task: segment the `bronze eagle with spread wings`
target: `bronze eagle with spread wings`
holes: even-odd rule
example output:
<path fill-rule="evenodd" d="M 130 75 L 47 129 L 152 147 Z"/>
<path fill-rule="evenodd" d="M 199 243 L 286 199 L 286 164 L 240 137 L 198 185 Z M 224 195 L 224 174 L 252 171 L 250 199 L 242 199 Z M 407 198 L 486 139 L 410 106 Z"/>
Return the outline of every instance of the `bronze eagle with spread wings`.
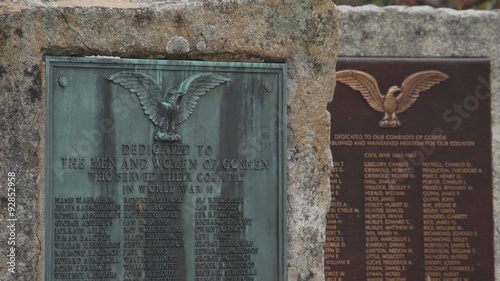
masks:
<path fill-rule="evenodd" d="M 379 127 L 384 128 L 398 128 L 402 125 L 395 113 L 401 113 L 409 109 L 418 98 L 420 93 L 425 91 L 447 79 L 447 75 L 441 72 L 433 70 L 417 72 L 407 77 L 404 81 L 401 87 L 395 86 L 390 87 L 385 96 L 381 94 L 377 82 L 375 78 L 369 74 L 358 70 L 343 70 L 336 73 L 336 80 L 345 84 L 355 90 L 360 92 L 369 105 L 375 110 L 385 114 L 379 123 Z"/>
<path fill-rule="evenodd" d="M 157 141 L 180 141 L 181 137 L 176 131 L 176 126 L 185 121 L 193 112 L 197 104 L 198 99 L 210 90 L 223 83 L 230 81 L 227 77 L 211 73 L 201 73 L 193 75 L 184 80 L 178 89 L 169 90 L 162 95 L 160 85 L 151 77 L 140 72 L 132 71 L 123 71 L 110 75 L 107 79 L 121 85 L 132 93 L 137 94 L 144 112 L 154 124 L 160 127 L 153 138 Z"/>

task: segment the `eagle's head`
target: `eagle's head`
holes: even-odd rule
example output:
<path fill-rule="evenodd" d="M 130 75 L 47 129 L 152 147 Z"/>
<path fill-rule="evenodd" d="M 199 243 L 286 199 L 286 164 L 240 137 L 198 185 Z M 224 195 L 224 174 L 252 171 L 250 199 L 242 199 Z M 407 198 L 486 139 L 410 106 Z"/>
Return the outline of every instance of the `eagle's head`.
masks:
<path fill-rule="evenodd" d="M 185 94 L 185 92 L 177 90 L 169 90 L 166 99 L 170 104 L 180 105 L 182 98 Z"/>
<path fill-rule="evenodd" d="M 399 93 L 401 92 L 401 88 L 400 88 L 397 86 L 393 86 L 389 88 L 387 95 L 390 96 L 394 96 L 394 95 Z"/>

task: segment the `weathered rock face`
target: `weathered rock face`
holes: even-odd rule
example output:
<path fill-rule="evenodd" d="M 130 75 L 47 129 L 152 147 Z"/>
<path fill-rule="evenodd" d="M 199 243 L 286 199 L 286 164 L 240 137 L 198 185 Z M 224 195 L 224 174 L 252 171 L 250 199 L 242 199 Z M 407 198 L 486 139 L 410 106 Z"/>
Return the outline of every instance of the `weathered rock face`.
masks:
<path fill-rule="evenodd" d="M 323 265 L 323 247 L 325 236 L 325 217 L 329 202 L 329 174 L 331 163 L 329 148 L 329 122 L 326 105 L 334 90 L 334 77 L 337 48 L 337 27 L 339 15 L 330 0 L 276 1 L 207 1 L 197 2 L 187 1 L 167 2 L 145 1 L 80 1 L 22 1 L 0 5 L 0 119 L 1 142 L 0 147 L 0 170 L 5 183 L 7 172 L 15 172 L 17 181 L 17 232 L 16 273 L 12 280 L 43 280 L 44 263 L 43 248 L 44 243 L 45 149 L 45 89 L 43 56 L 48 55 L 85 56 L 94 55 L 157 59 L 181 59 L 268 62 L 286 62 L 288 74 L 288 203 L 288 259 L 290 280 L 324 280 Z M 7 239 L 1 239 L 0 276 L 10 276 L 6 269 Z M 0 191 L 2 215 L 0 219 L 5 226 L 7 194 L 5 188 Z M 7 237 L 7 229 L 1 228 L 0 237 Z"/>
<path fill-rule="evenodd" d="M 500 11 L 490 12 L 471 11 L 459 12 L 448 9 L 434 9 L 427 7 L 405 8 L 400 7 L 378 8 L 374 6 L 367 6 L 356 8 L 340 5 L 341 17 L 340 34 L 339 38 L 340 56 L 385 56 L 418 57 L 488 57 L 491 61 L 492 130 L 493 143 L 494 192 L 495 250 L 497 269 L 500 264 L 500 237 L 499 233 L 500 221 L 500 176 L 499 172 L 500 162 L 500 50 L 498 46 L 500 39 Z M 496 270 L 496 279 L 500 278 L 500 271 Z"/>

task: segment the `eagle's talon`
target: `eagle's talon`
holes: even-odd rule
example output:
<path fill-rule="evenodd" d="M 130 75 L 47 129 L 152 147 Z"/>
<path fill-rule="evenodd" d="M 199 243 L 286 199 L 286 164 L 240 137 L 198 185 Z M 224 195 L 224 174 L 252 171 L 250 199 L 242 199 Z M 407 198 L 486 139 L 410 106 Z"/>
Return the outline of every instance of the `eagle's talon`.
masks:
<path fill-rule="evenodd" d="M 388 125 L 388 120 L 381 120 L 379 123 L 379 127 L 384 128 L 386 128 Z"/>
<path fill-rule="evenodd" d="M 171 141 L 177 141 L 181 140 L 181 136 L 180 135 L 176 133 L 173 133 L 169 135 L 168 140 Z"/>
<path fill-rule="evenodd" d="M 392 120 L 390 123 L 390 126 L 393 128 L 399 128 L 401 124 L 400 121 L 396 120 Z"/>
<path fill-rule="evenodd" d="M 167 134 L 158 130 L 154 136 L 154 140 L 157 141 L 165 141 L 167 136 Z"/>

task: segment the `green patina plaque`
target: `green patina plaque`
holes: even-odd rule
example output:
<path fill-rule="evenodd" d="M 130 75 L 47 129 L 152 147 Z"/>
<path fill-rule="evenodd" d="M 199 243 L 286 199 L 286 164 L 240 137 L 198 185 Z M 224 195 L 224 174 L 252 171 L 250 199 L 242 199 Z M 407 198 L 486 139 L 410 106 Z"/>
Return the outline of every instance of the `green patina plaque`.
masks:
<path fill-rule="evenodd" d="M 46 280 L 176 280 L 180 281 L 239 280 L 286 280 L 285 257 L 286 233 L 284 200 L 286 181 L 285 147 L 286 127 L 285 115 L 286 68 L 284 64 L 115 59 L 111 58 L 77 58 L 47 57 L 46 62 L 47 109 L 46 265 Z"/>

